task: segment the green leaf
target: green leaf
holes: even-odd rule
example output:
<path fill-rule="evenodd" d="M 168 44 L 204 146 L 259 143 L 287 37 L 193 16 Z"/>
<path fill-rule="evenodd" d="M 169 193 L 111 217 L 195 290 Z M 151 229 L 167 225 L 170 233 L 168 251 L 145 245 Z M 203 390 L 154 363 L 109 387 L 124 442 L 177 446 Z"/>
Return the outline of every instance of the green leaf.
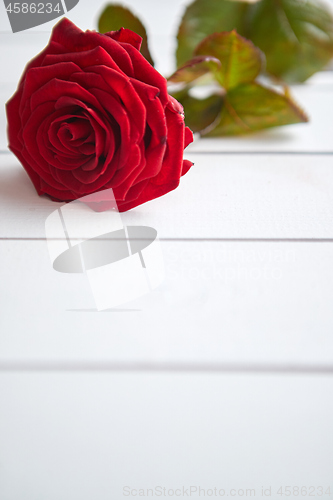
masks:
<path fill-rule="evenodd" d="M 251 82 L 260 74 L 262 67 L 264 58 L 260 50 L 250 41 L 237 34 L 235 30 L 229 32 L 215 33 L 207 37 L 199 44 L 195 50 L 195 54 L 200 55 L 208 55 L 213 56 L 221 62 L 220 67 L 215 67 L 214 73 L 217 80 L 227 91 L 241 84 Z"/>
<path fill-rule="evenodd" d="M 177 36 L 178 44 L 176 56 L 177 60 L 177 67 L 181 66 L 188 60 L 192 58 L 194 50 L 199 43 L 207 36 L 216 32 L 237 30 L 238 33 L 245 34 L 245 27 L 247 20 L 248 11 L 251 7 L 250 3 L 231 0 L 196 0 L 188 6 L 182 19 Z"/>
<path fill-rule="evenodd" d="M 133 31 L 142 37 L 141 53 L 153 66 L 154 64 L 148 48 L 148 43 L 147 34 L 144 26 L 138 18 L 128 9 L 118 4 L 108 4 L 100 16 L 98 23 L 98 31 L 101 33 L 105 33 L 118 30 L 123 27 Z"/>
<path fill-rule="evenodd" d="M 251 4 L 247 1 L 225 0 L 196 0 L 186 8 L 178 33 L 177 64 L 180 65 L 192 57 L 196 46 L 207 36 L 216 32 L 229 31 L 236 29 L 239 34 L 249 39 L 265 53 L 267 64 L 267 71 L 279 78 L 283 79 L 287 82 L 295 82 L 304 81 L 317 71 L 323 68 L 333 56 L 333 18 L 328 7 L 319 0 L 261 0 Z"/>
<path fill-rule="evenodd" d="M 220 116 L 214 129 L 209 131 L 206 136 L 213 137 L 227 135 L 242 134 L 271 127 L 299 123 L 308 121 L 307 117 L 294 101 L 287 95 L 281 94 L 255 83 L 240 86 L 230 91 L 224 98 L 224 104 Z"/>
<path fill-rule="evenodd" d="M 172 95 L 183 105 L 185 113 L 185 122 L 188 127 L 190 127 L 193 132 L 199 132 L 208 127 L 215 121 L 221 110 L 223 103 L 223 97 L 219 95 L 213 95 L 203 99 L 199 99 L 189 96 L 188 89 L 185 89 Z"/>
<path fill-rule="evenodd" d="M 168 79 L 169 82 L 178 83 L 190 83 L 208 73 L 215 73 L 221 68 L 221 64 L 219 60 L 214 57 L 208 56 L 199 56 L 201 57 L 196 57 L 188 61 L 182 66 L 172 75 Z"/>
<path fill-rule="evenodd" d="M 333 56 L 333 19 L 327 7 L 318 0 L 314 1 L 306 0 L 262 0 L 253 6 L 250 28 L 248 36 L 255 44 L 265 52 L 267 63 L 267 71 L 274 75 L 283 79 L 287 82 L 304 81 L 317 71 L 323 68 Z"/>

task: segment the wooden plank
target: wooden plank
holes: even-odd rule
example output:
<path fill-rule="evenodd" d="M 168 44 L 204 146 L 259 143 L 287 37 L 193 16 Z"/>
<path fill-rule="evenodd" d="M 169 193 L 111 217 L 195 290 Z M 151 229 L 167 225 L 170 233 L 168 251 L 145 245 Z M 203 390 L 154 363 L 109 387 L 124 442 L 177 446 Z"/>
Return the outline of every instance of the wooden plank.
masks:
<path fill-rule="evenodd" d="M 173 192 L 122 214 L 124 224 L 146 225 L 154 227 L 162 238 L 333 238 L 333 202 L 331 194 L 333 189 L 332 156 L 324 155 L 203 155 L 187 152 L 186 157 L 192 160 L 195 164 L 186 176 L 181 179 L 180 186 Z M 45 238 L 44 224 L 47 216 L 61 205 L 43 197 L 38 197 L 26 173 L 13 156 L 0 155 L 0 238 Z"/>
<path fill-rule="evenodd" d="M 189 498 L 201 498 L 195 490 L 189 495 L 190 486 L 204 489 L 226 490 L 224 496 L 254 497 L 248 490 L 256 490 L 255 498 L 268 496 L 274 500 L 282 497 L 277 493 L 280 487 L 291 486 L 291 491 L 318 492 L 315 498 L 330 496 L 319 494 L 321 485 L 326 492 L 330 485 L 332 493 L 333 439 L 332 428 L 333 412 L 332 395 L 333 379 L 325 377 L 208 375 L 182 374 L 135 374 L 43 374 L 0 375 L 0 396 L 3 403 L 0 415 L 0 495 L 3 500 L 27 498 L 55 500 L 102 500 L 123 498 L 130 488 L 139 499 L 139 489 L 162 487 L 162 498 L 170 498 L 173 490 L 186 488 Z M 142 498 L 152 497 L 151 493 Z"/>
<path fill-rule="evenodd" d="M 267 130 L 253 134 L 248 134 L 241 137 L 230 137 L 197 140 L 194 144 L 189 146 L 188 151 L 221 152 L 279 152 L 333 152 L 330 130 L 332 127 L 333 103 L 331 96 L 333 89 L 333 75 L 329 79 L 330 83 L 313 85 L 294 86 L 292 92 L 295 98 L 306 111 L 310 118 L 310 123 L 294 125 Z M 0 150 L 6 150 L 7 146 L 6 129 L 6 123 L 4 105 L 16 88 L 16 84 L 8 83 L 0 88 L 0 104 L 2 102 L 0 118 Z"/>
<path fill-rule="evenodd" d="M 133 365 L 202 366 L 262 366 L 287 365 L 333 367 L 333 315 L 330 298 L 333 294 L 333 243 L 281 243 L 194 241 L 165 241 L 161 242 L 167 278 L 159 287 L 142 297 L 105 311 L 97 312 L 88 282 L 84 275 L 58 273 L 52 269 L 45 241 L 1 241 L 1 277 L 0 358 L 4 368 L 12 363 L 54 363 L 58 366 L 66 365 L 106 363 L 106 368 L 122 365 L 129 368 Z"/>

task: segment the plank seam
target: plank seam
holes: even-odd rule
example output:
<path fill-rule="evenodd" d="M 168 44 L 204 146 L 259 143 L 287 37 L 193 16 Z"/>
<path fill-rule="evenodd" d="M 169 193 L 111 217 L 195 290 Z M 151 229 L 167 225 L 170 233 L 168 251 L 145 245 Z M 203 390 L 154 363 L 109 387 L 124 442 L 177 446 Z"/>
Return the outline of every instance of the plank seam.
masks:
<path fill-rule="evenodd" d="M 194 363 L 190 364 L 182 363 L 135 363 L 79 362 L 45 362 L 0 362 L 0 372 L 80 372 L 84 371 L 93 372 L 195 372 L 236 373 L 252 373 L 283 374 L 322 374 L 333 375 L 333 365 L 329 364 L 324 365 L 302 364 L 247 364 L 205 363 Z"/>

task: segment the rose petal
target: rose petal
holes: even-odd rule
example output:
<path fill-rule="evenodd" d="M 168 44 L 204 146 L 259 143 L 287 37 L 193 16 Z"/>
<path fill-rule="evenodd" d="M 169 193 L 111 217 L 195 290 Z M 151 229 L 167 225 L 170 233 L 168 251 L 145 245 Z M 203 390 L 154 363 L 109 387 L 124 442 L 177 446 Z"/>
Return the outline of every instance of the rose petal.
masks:
<path fill-rule="evenodd" d="M 33 111 L 36 107 L 45 102 L 56 101 L 65 96 L 68 98 L 71 97 L 74 99 L 79 100 L 93 107 L 103 113 L 104 113 L 103 107 L 91 93 L 76 83 L 74 82 L 64 81 L 57 79 L 52 79 L 35 92 L 31 97 L 30 101 L 31 111 Z"/>
<path fill-rule="evenodd" d="M 128 114 L 123 106 L 114 98 L 105 92 L 98 89 L 91 89 L 91 91 L 96 98 L 100 100 L 100 102 L 104 102 L 105 108 L 115 120 L 119 127 L 119 147 L 120 149 L 119 166 L 120 169 L 127 161 L 130 153 L 130 146 L 141 136 L 138 136 L 136 127 L 134 130 L 131 126 Z"/>
<path fill-rule="evenodd" d="M 153 68 L 153 67 L 144 57 L 144 56 L 133 47 L 127 43 L 126 49 L 132 60 L 134 71 L 134 78 L 149 85 L 156 87 L 160 89 L 160 99 L 164 107 L 168 103 L 169 97 L 167 90 L 167 82 L 165 78 Z"/>
<path fill-rule="evenodd" d="M 137 143 L 142 140 L 145 130 L 146 111 L 132 84 L 129 79 L 111 69 L 105 67 L 95 66 L 89 68 L 90 70 L 100 74 L 113 92 L 115 92 L 127 110 L 132 127 L 136 127 L 137 131 L 137 136 L 135 139 Z"/>
<path fill-rule="evenodd" d="M 121 70 L 116 63 L 103 47 L 98 46 L 86 51 L 76 52 L 76 51 L 63 54 L 48 54 L 44 59 L 42 64 L 50 66 L 59 64 L 65 62 L 69 61 L 76 64 L 78 68 L 84 70 L 91 66 L 99 65 L 109 67 L 125 75 Z"/>
<path fill-rule="evenodd" d="M 184 115 L 184 111 L 183 107 L 173 96 L 169 96 L 168 105 L 169 110 L 174 111 L 174 112 L 179 114 Z"/>
<path fill-rule="evenodd" d="M 193 134 L 189 127 L 185 127 L 185 132 L 184 145 L 184 149 L 191 143 L 193 142 Z"/>
<path fill-rule="evenodd" d="M 18 110 L 20 103 L 21 99 L 22 91 L 19 91 L 13 95 L 13 96 L 6 104 L 6 108 L 8 127 L 7 131 L 9 148 L 12 150 L 14 149 L 20 152 L 23 146 L 19 138 L 19 133 L 21 129 L 21 121 L 20 116 Z"/>
<path fill-rule="evenodd" d="M 55 26 L 52 31 L 51 40 L 60 44 L 68 50 L 74 52 L 80 52 L 100 46 L 105 49 L 107 53 L 112 54 L 112 58 L 116 63 L 120 69 L 130 76 L 133 76 L 133 67 L 131 59 L 125 49 L 123 49 L 119 43 L 108 36 L 95 32 L 87 30 L 86 33 L 82 31 L 66 18 L 62 18 Z"/>
<path fill-rule="evenodd" d="M 138 182 L 151 177 L 155 177 L 161 169 L 166 148 L 167 134 L 167 128 L 166 119 L 163 107 L 158 97 L 160 91 L 156 88 L 135 80 L 131 81 L 133 85 L 140 97 L 146 109 L 146 118 L 151 134 L 150 141 L 145 153 L 146 157 L 146 167 L 140 174 L 140 176 L 135 180 Z"/>
<path fill-rule="evenodd" d="M 120 201 L 117 203 L 119 212 L 123 212 L 131 209 L 156 198 L 162 196 L 167 193 L 175 189 L 179 184 L 179 180 L 175 179 L 163 185 L 157 185 L 153 184 L 148 180 L 142 182 L 132 187 L 127 194 L 126 201 Z"/>
<path fill-rule="evenodd" d="M 118 195 L 120 199 L 124 198 L 127 192 L 135 179 L 145 165 L 144 149 L 137 145 L 133 145 L 131 149 L 131 153 L 128 159 L 128 163 L 122 168 L 117 170 L 114 175 L 110 184 L 110 187 L 115 188 L 121 186 L 118 191 Z"/>
<path fill-rule="evenodd" d="M 123 27 L 116 31 L 112 31 L 105 33 L 105 35 L 110 37 L 115 40 L 119 42 L 127 43 L 131 45 L 137 49 L 139 51 L 141 47 L 142 41 L 142 37 L 136 33 L 129 29 L 123 28 Z"/>
<path fill-rule="evenodd" d="M 72 97 L 65 96 L 58 99 L 58 100 L 55 106 L 57 110 L 65 107 L 74 106 L 81 108 L 84 112 L 85 117 L 89 119 L 91 125 L 95 132 L 96 156 L 100 156 L 104 154 L 112 155 L 114 150 L 114 142 L 112 130 L 107 120 L 100 116 L 98 112 L 81 101 Z"/>
<path fill-rule="evenodd" d="M 42 126 L 45 120 L 54 110 L 53 103 L 48 102 L 42 104 L 35 109 L 34 113 L 31 114 L 22 132 L 22 138 L 24 145 L 22 152 L 23 154 L 27 153 L 31 159 L 31 163 L 34 167 L 37 173 L 42 176 L 44 171 L 45 172 L 49 173 L 48 164 L 43 157 L 37 144 L 36 139 L 39 128 Z"/>
<path fill-rule="evenodd" d="M 165 109 L 165 114 L 167 121 L 168 135 L 166 152 L 163 161 L 163 167 L 157 175 L 151 179 L 152 184 L 160 185 L 167 184 L 172 180 L 176 180 L 180 178 L 183 159 L 184 141 L 184 119 L 181 114 L 175 113 L 167 107 Z"/>
<path fill-rule="evenodd" d="M 85 120 L 88 126 L 89 122 L 87 118 L 82 116 L 76 115 L 63 114 L 63 109 L 59 109 L 52 115 L 50 119 L 46 125 L 47 133 L 52 148 L 55 153 L 60 152 L 65 153 L 69 156 L 77 156 L 78 152 L 78 146 L 81 146 L 84 141 L 83 139 L 74 140 L 72 139 L 68 140 L 68 137 L 65 136 L 65 130 L 68 131 L 70 123 L 66 122 L 69 120 L 77 119 L 81 121 Z M 91 137 L 91 134 L 88 135 Z"/>
<path fill-rule="evenodd" d="M 23 106 L 29 99 L 32 94 L 37 90 L 54 78 L 68 80 L 71 74 L 80 70 L 79 66 L 78 66 L 72 62 L 61 62 L 56 65 L 48 66 L 44 66 L 35 68 L 31 68 L 27 73 L 21 99 L 21 104 L 18 111 L 22 114 Z"/>
<path fill-rule="evenodd" d="M 181 174 L 181 176 L 185 175 L 194 164 L 190 161 L 185 159 L 184 161 L 183 159 L 183 164 Z"/>

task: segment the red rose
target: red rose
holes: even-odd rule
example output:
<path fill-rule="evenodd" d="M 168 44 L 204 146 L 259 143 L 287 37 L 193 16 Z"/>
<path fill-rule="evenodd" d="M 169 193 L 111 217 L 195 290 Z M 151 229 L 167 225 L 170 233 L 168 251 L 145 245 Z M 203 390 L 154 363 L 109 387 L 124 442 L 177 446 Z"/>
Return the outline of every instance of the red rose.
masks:
<path fill-rule="evenodd" d="M 124 211 L 169 192 L 178 186 L 180 178 L 193 164 L 183 158 L 183 150 L 193 140 L 192 133 L 184 124 L 183 110 L 180 104 L 167 93 L 166 81 L 147 61 L 140 52 L 141 37 L 126 28 L 105 34 L 92 31 L 83 32 L 65 17 L 54 27 L 48 46 L 28 64 L 22 76 L 17 90 L 7 104 L 9 149 L 17 156 L 29 175 L 39 195 L 46 194 L 56 201 L 69 201 L 100 190 L 112 188 L 120 211 Z"/>

